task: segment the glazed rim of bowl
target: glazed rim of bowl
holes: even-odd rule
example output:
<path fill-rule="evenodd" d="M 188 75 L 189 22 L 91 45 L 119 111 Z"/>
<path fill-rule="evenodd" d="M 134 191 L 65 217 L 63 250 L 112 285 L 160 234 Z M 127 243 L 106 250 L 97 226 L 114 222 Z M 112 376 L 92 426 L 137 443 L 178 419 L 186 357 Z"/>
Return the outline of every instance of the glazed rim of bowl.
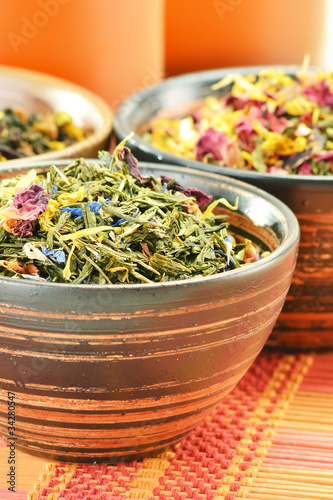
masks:
<path fill-rule="evenodd" d="M 106 141 L 111 134 L 113 123 L 113 114 L 109 106 L 102 98 L 85 88 L 66 80 L 48 74 L 21 68 L 0 65 L 0 98 L 1 108 L 5 107 L 1 103 L 9 102 L 9 107 L 18 106 L 22 107 L 30 113 L 38 111 L 42 113 L 56 111 L 53 101 L 61 101 L 62 105 L 61 110 L 67 111 L 73 118 L 74 123 L 80 126 L 88 125 L 94 129 L 92 134 L 82 141 L 74 143 L 62 150 L 56 150 L 38 155 L 33 155 L 16 159 L 12 159 L 5 161 L 15 165 L 22 165 L 35 160 L 49 160 L 61 158 L 80 156 L 81 150 L 97 147 L 101 141 Z M 1 78 L 10 84 L 9 88 L 1 87 Z M 81 111 L 82 105 L 87 105 L 87 119 Z M 78 109 L 79 121 L 73 114 L 73 109 Z M 18 94 L 20 95 L 18 103 Z"/>
<path fill-rule="evenodd" d="M 134 130 L 135 135 L 128 141 L 128 145 L 138 149 L 147 155 L 153 154 L 156 162 L 186 165 L 192 168 L 203 169 L 208 172 L 217 173 L 217 169 L 221 169 L 221 175 L 242 177 L 243 181 L 265 180 L 269 178 L 281 180 L 291 183 L 298 181 L 306 184 L 311 183 L 333 182 L 333 176 L 298 175 L 294 174 L 282 175 L 224 167 L 185 158 L 157 148 L 142 139 L 139 131 L 156 116 L 158 112 L 172 109 L 185 104 L 187 109 L 191 109 L 191 104 L 210 95 L 223 95 L 223 89 L 212 91 L 211 86 L 230 73 L 249 74 L 258 74 L 261 70 L 274 69 L 279 69 L 292 76 L 301 69 L 300 66 L 290 65 L 286 66 L 272 65 L 265 66 L 255 66 L 233 67 L 188 73 L 168 78 L 161 82 L 142 90 L 126 99 L 116 111 L 114 119 L 114 130 L 117 137 L 120 141 Z M 143 110 L 147 103 L 150 107 L 150 116 L 144 121 L 140 120 L 140 116 L 135 116 L 137 110 Z M 161 95 L 167 100 L 169 106 L 161 108 Z M 188 99 L 193 86 L 200 92 L 193 94 L 193 99 Z M 139 119 L 137 123 L 132 123 L 132 117 Z M 178 93 L 186 99 L 179 99 Z M 309 70 L 318 70 L 318 68 L 309 68 Z"/>
<path fill-rule="evenodd" d="M 9 283 L 16 283 L 28 287 L 69 288 L 88 291 L 117 290 L 129 290 L 133 289 L 148 290 L 164 287 L 178 287 L 182 284 L 196 287 L 204 280 L 206 284 L 211 280 L 222 280 L 226 286 L 241 276 L 251 277 L 273 263 L 282 259 L 283 254 L 287 254 L 298 244 L 300 236 L 300 230 L 297 218 L 289 207 L 272 195 L 256 187 L 239 180 L 216 174 L 174 165 L 139 162 L 140 170 L 143 176 L 149 171 L 151 175 L 159 175 L 163 167 L 163 173 L 171 173 L 189 175 L 212 182 L 214 186 L 231 187 L 236 190 L 241 201 L 241 196 L 262 200 L 275 216 L 275 221 L 281 225 L 283 233 L 276 249 L 264 258 L 240 268 L 231 270 L 225 273 L 220 273 L 204 277 L 196 277 L 157 283 L 131 284 L 107 284 L 103 285 L 85 284 L 55 283 L 21 279 L 0 276 L 0 286 Z M 4 171 L 0 172 L 0 179 L 3 174 L 24 172 L 31 168 L 36 168 L 39 173 L 46 172 L 50 165 L 50 161 L 37 161 L 30 164 L 11 166 Z M 70 164 L 71 160 L 59 160 L 51 164 L 53 164 L 60 168 Z M 251 220 L 253 224 L 259 227 L 265 227 L 265 225 L 257 224 L 250 215 L 240 212 Z M 89 162 L 100 162 L 95 159 L 85 159 Z M 259 210 L 256 214 L 259 220 L 262 216 Z M 269 231 L 274 231 L 268 225 Z"/>

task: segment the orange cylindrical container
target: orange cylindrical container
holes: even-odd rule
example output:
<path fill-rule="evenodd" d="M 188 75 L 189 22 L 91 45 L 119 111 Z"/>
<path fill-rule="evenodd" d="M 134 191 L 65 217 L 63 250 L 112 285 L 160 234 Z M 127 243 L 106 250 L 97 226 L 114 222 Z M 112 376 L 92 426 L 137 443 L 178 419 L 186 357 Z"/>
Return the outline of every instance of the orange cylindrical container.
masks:
<path fill-rule="evenodd" d="M 10 1 L 0 0 L 1 12 L 0 45 L 0 60 L 1 64 L 27 68 L 52 74 L 64 78 L 88 88 L 102 97 L 114 110 L 123 99 L 136 91 L 159 81 L 163 76 L 164 19 L 163 0 L 28 0 L 16 0 Z"/>
<path fill-rule="evenodd" d="M 328 5 L 326 0 L 280 0 L 276 1 L 264 0 L 212 0 L 208 2 L 197 0 L 166 0 L 166 72 L 168 76 L 187 72 L 221 67 L 274 64 L 301 64 L 306 53 L 310 53 L 312 65 L 322 64 L 322 53 L 325 36 L 326 13 Z"/>

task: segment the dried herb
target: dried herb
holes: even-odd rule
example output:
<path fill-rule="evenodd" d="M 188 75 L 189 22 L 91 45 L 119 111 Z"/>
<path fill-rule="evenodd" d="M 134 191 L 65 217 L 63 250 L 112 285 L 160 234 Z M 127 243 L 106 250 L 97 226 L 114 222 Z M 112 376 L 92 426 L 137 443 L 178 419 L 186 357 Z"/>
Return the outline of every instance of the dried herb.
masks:
<path fill-rule="evenodd" d="M 194 188 L 186 189 L 175 180 L 162 176 L 158 179 L 141 176 L 136 159 L 122 142 L 111 156 L 108 152 L 100 152 L 100 162 L 77 159 L 61 170 L 52 164 L 44 176 L 31 169 L 28 174 L 5 179 L 0 182 L 0 275 L 75 284 L 83 283 L 93 284 L 147 283 L 181 280 L 199 276 L 207 276 L 236 268 L 261 258 L 260 251 L 248 240 L 240 244 L 228 233 L 228 223 L 225 216 L 214 215 L 213 209 L 220 203 L 235 210 L 225 199 L 211 201 L 211 197 Z"/>
<path fill-rule="evenodd" d="M 14 109 L 8 108 L 0 111 L 0 161 L 4 161 L 28 156 L 41 154 L 56 150 L 61 150 L 75 143 L 83 140 L 92 133 L 92 129 L 77 126 L 73 121 L 72 117 L 68 113 L 61 111 L 43 116 L 39 114 L 33 114 L 28 116 L 23 109 Z"/>
<path fill-rule="evenodd" d="M 187 117 L 176 119 L 157 119 L 152 122 L 151 129 L 142 136 L 155 147 L 189 159 L 231 168 L 283 175 L 333 175 L 333 73 L 328 71 L 310 72 L 304 64 L 302 68 L 296 75 L 291 76 L 280 70 L 269 69 L 260 71 L 258 75 L 229 74 L 219 82 L 212 86 L 212 93 Z M 221 89 L 220 94 L 213 93 L 217 89 Z"/>

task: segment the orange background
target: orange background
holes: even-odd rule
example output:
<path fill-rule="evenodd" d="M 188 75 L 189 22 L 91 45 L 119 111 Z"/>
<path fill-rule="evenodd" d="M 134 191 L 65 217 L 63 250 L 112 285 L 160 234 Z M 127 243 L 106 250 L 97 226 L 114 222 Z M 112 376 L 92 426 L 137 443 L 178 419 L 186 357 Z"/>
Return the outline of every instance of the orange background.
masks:
<path fill-rule="evenodd" d="M 163 3 L 159 0 L 0 0 L 0 64 L 22 67 L 52 74 L 81 85 L 95 92 L 105 99 L 112 108 L 116 108 L 128 95 L 144 87 L 154 84 L 163 77 L 164 19 Z"/>
<path fill-rule="evenodd" d="M 269 64 L 301 64 L 305 53 L 311 53 L 311 64 L 320 65 L 325 32 L 325 23 L 328 3 L 324 0 L 211 0 L 207 1 L 179 0 L 166 0 L 165 25 L 165 63 L 166 73 L 170 75 L 203 69 L 234 66 Z"/>
<path fill-rule="evenodd" d="M 128 96 L 142 88 L 152 85 L 165 77 L 181 73 L 211 68 L 257 64 L 301 64 L 305 53 L 311 53 L 311 64 L 320 64 L 324 37 L 327 0 L 130 0 L 0 0 L 1 21 L 0 26 L 0 64 L 22 67 L 56 75 L 79 84 L 99 94 L 114 110 Z"/>

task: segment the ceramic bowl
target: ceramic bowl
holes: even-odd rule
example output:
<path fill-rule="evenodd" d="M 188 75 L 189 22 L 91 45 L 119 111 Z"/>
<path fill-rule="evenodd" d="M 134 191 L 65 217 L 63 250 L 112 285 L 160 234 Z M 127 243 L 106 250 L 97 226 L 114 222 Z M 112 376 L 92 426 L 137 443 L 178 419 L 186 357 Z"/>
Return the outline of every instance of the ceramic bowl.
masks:
<path fill-rule="evenodd" d="M 268 343 L 272 346 L 295 349 L 324 349 L 333 348 L 333 176 L 320 177 L 305 175 L 278 176 L 273 174 L 219 167 L 188 159 L 165 152 L 152 146 L 140 137 L 141 132 L 148 129 L 150 121 L 158 115 L 172 118 L 186 116 L 205 97 L 212 94 L 211 86 L 229 73 L 257 74 L 265 67 L 238 67 L 192 73 L 170 78 L 155 86 L 144 90 L 132 96 L 119 107 L 115 116 L 114 129 L 119 141 L 133 131 L 137 132 L 128 144 L 135 156 L 143 161 L 162 162 L 190 167 L 225 175 L 241 180 L 265 190 L 277 197 L 289 206 L 298 218 L 301 228 L 301 236 L 299 256 L 292 284 L 283 309 Z M 294 75 L 300 68 L 295 66 L 281 67 L 288 74 Z"/>
<path fill-rule="evenodd" d="M 0 109 L 21 107 L 28 115 L 35 113 L 44 115 L 54 111 L 65 111 L 72 117 L 75 124 L 93 129 L 93 133 L 82 141 L 73 144 L 62 150 L 48 152 L 43 154 L 16 159 L 8 160 L 0 164 L 1 169 L 8 161 L 13 165 L 21 165 L 36 160 L 53 160 L 61 158 L 95 157 L 100 149 L 108 149 L 109 145 L 113 122 L 113 115 L 109 107 L 101 98 L 84 88 L 64 80 L 50 75 L 24 69 L 5 66 L 0 66 Z"/>
<path fill-rule="evenodd" d="M 17 446 L 31 453 L 67 461 L 110 461 L 127 460 L 157 453 L 176 443 L 205 418 L 242 377 L 263 347 L 281 310 L 292 278 L 298 251 L 299 229 L 297 219 L 288 207 L 272 196 L 236 180 L 188 168 L 140 163 L 141 174 L 158 176 L 164 174 L 176 179 L 184 186 L 201 189 L 215 198 L 225 197 L 233 204 L 239 196 L 239 208 L 236 212 L 225 209 L 232 229 L 271 250 L 271 254 L 257 262 L 232 271 L 208 277 L 153 284 L 89 285 L 68 285 L 0 277 L 0 429 L 5 437 L 8 426 L 7 408 L 8 394 L 13 394 L 16 405 L 15 437 Z M 38 171 L 46 170 L 47 162 L 32 164 Z M 59 160 L 56 164 L 59 168 L 67 163 Z"/>

